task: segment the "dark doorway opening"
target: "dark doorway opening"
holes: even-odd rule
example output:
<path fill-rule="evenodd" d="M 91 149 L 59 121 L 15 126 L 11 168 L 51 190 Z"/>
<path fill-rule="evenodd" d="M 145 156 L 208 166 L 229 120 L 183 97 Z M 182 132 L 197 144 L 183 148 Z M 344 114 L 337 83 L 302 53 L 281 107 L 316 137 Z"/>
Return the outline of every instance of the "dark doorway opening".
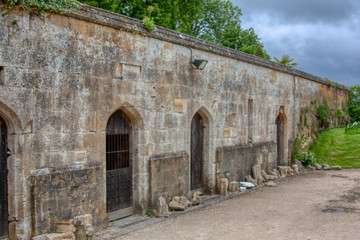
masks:
<path fill-rule="evenodd" d="M 199 113 L 196 113 L 193 118 L 191 124 L 191 190 L 197 189 L 203 187 L 203 154 L 204 132 L 204 122 L 202 118 Z"/>
<path fill-rule="evenodd" d="M 277 148 L 277 165 L 280 166 L 283 164 L 284 164 L 283 157 L 284 146 L 283 142 L 284 134 L 283 124 L 279 115 L 276 119 L 276 130 Z"/>
<path fill-rule="evenodd" d="M 112 220 L 130 215 L 132 214 L 132 170 L 131 147 L 131 129 L 132 131 L 131 121 L 123 111 L 118 110 L 109 118 L 106 131 L 106 172 L 107 194 L 107 213 L 113 213 L 109 219 Z M 125 212 L 122 210 L 127 209 Z"/>
<path fill-rule="evenodd" d="M 7 128 L 4 120 L 0 117 L 0 237 L 8 235 L 8 183 L 7 154 Z"/>

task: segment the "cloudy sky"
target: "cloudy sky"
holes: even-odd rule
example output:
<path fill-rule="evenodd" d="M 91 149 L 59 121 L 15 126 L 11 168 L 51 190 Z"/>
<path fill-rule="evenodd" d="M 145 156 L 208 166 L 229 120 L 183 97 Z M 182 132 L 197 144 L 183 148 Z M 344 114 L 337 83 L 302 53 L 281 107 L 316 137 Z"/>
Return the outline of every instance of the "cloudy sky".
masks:
<path fill-rule="evenodd" d="M 245 28 L 253 27 L 264 43 L 265 49 L 271 56 L 280 59 L 282 55 L 286 54 L 295 59 L 294 62 L 298 62 L 300 70 L 349 86 L 360 84 L 360 0 L 303 0 L 299 1 L 281 0 L 230 0 L 242 9 L 242 27 Z"/>

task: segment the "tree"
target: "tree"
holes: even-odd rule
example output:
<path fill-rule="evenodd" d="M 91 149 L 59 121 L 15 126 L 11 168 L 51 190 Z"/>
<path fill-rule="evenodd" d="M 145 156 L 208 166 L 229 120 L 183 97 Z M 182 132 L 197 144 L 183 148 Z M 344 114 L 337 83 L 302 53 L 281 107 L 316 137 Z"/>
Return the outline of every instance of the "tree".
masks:
<path fill-rule="evenodd" d="M 350 90 L 351 90 L 349 98 L 349 114 L 351 118 L 351 122 L 359 122 L 360 120 L 360 85 L 356 85 L 350 88 Z"/>
<path fill-rule="evenodd" d="M 284 65 L 290 68 L 296 68 L 299 64 L 295 62 L 291 62 L 295 59 L 291 59 L 290 56 L 285 54 L 281 59 L 282 60 L 280 60 L 275 57 L 273 58 L 277 61 L 276 62 Z"/>
<path fill-rule="evenodd" d="M 147 10 L 150 5 L 154 7 L 151 17 L 157 25 L 197 37 L 214 43 L 268 59 L 271 58 L 266 52 L 262 43 L 253 28 L 242 30 L 240 18 L 242 14 L 241 9 L 233 5 L 231 1 L 227 0 L 170 0 L 166 1 L 158 0 L 130 0 L 126 1 L 122 0 L 79 0 L 81 2 L 142 20 L 146 16 L 148 15 Z"/>

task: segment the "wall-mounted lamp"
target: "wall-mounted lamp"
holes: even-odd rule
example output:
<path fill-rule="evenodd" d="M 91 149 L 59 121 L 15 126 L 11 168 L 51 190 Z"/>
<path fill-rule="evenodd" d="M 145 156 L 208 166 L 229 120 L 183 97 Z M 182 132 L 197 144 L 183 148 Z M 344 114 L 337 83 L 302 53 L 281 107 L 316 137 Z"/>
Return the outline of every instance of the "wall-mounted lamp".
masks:
<path fill-rule="evenodd" d="M 203 70 L 208 62 L 208 60 L 200 59 L 196 59 L 192 60 L 192 49 L 190 49 L 191 53 L 190 63 L 194 69 Z"/>
<path fill-rule="evenodd" d="M 188 62 L 193 65 L 192 66 L 192 67 L 199 70 L 203 70 L 208 62 L 207 60 L 199 59 L 193 59 L 195 60 Z"/>

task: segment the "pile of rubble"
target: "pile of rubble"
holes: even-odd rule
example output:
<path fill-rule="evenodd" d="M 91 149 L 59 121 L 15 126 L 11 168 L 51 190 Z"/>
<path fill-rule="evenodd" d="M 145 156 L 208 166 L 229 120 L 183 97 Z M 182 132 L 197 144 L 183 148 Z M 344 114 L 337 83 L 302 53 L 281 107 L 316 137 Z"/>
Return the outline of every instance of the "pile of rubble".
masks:
<path fill-rule="evenodd" d="M 57 229 L 56 233 L 49 233 L 37 236 L 32 238 L 32 240 L 82 240 L 91 239 L 94 232 L 94 229 L 92 223 L 92 217 L 89 213 L 85 215 L 77 216 L 70 220 L 71 221 L 63 222 L 58 222 L 57 225 Z"/>
<path fill-rule="evenodd" d="M 316 163 L 312 166 L 313 171 L 314 170 L 340 170 L 342 169 L 341 166 L 335 165 L 337 166 L 332 166 L 332 167 L 327 164 L 324 164 L 320 165 Z"/>
<path fill-rule="evenodd" d="M 272 187 L 277 186 L 273 180 L 275 180 L 289 176 L 299 173 L 299 169 L 298 165 L 293 165 L 292 167 L 284 166 L 280 166 L 275 169 L 271 170 L 268 175 L 264 170 L 261 170 L 261 165 L 256 165 L 252 167 L 252 176 L 250 175 L 245 176 L 245 182 L 230 181 L 226 178 L 222 178 L 218 179 L 217 185 L 219 194 L 223 196 L 227 196 L 230 192 L 234 192 L 245 191 L 246 189 L 250 189 L 263 184 L 268 187 Z M 170 211 L 183 211 L 192 206 L 201 204 L 202 199 L 201 198 L 202 192 L 195 192 L 190 202 L 187 197 L 183 196 L 174 196 L 168 205 L 164 197 L 160 197 L 157 204 L 157 208 L 152 211 L 153 214 L 158 217 L 167 217 L 170 215 Z"/>

